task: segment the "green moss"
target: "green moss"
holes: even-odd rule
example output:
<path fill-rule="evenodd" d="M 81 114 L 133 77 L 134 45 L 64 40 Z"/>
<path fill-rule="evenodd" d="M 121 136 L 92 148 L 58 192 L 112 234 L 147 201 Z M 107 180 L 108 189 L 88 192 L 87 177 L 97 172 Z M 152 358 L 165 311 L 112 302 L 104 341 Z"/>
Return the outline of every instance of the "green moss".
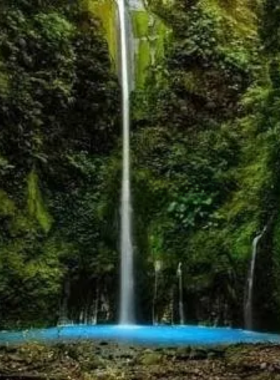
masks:
<path fill-rule="evenodd" d="M 169 31 L 168 29 L 160 19 L 156 19 L 155 22 L 154 30 L 157 37 L 155 47 L 155 55 L 156 59 L 160 59 L 164 57 L 165 50 L 164 49 L 165 41 L 169 33 Z"/>
<path fill-rule="evenodd" d="M 48 212 L 45 204 L 44 204 L 42 196 L 39 187 L 39 180 L 38 176 L 34 170 L 32 170 L 28 177 L 27 181 L 28 187 L 28 210 L 30 215 L 36 218 L 43 230 L 47 233 L 50 229 L 52 224 L 52 218 Z"/>
<path fill-rule="evenodd" d="M 257 19 L 256 14 L 249 8 L 247 3 L 241 0 L 235 0 L 231 1 L 225 0 L 201 0 L 200 3 L 203 8 L 208 11 L 220 18 L 224 27 L 222 31 L 226 37 L 228 37 L 231 39 L 238 36 L 243 38 L 247 38 L 251 36 L 256 34 L 256 23 Z"/>
<path fill-rule="evenodd" d="M 0 94 L 3 98 L 4 97 L 8 94 L 9 90 L 9 77 L 7 72 L 2 62 L 0 60 Z"/>
<path fill-rule="evenodd" d="M 116 4 L 114 0 L 84 0 L 83 4 L 92 14 L 96 16 L 100 19 L 108 45 L 111 58 L 115 63 L 117 60 L 117 44 L 118 36 L 117 38 L 116 17 L 117 13 Z"/>
<path fill-rule="evenodd" d="M 0 215 L 3 216 L 9 216 L 14 215 L 15 209 L 15 207 L 14 203 L 9 197 L 7 193 L 0 189 Z"/>
<path fill-rule="evenodd" d="M 46 40 L 50 40 L 53 44 L 56 40 L 59 43 L 65 44 L 65 41 L 69 40 L 74 35 L 75 29 L 73 25 L 67 20 L 58 13 L 50 13 L 48 14 L 40 13 L 34 18 L 40 27 L 43 35 Z"/>
<path fill-rule="evenodd" d="M 225 238 L 228 243 L 229 252 L 235 257 L 242 259 L 250 256 L 252 240 L 260 230 L 265 226 L 260 225 L 263 211 L 263 191 L 269 184 L 271 180 L 271 174 L 268 168 L 267 155 L 266 148 L 259 145 L 259 150 L 254 145 L 254 152 L 259 152 L 252 158 L 253 150 L 249 154 L 251 157 L 249 162 L 246 160 L 237 172 L 238 186 L 238 190 L 234 192 L 232 196 L 216 213 L 221 216 L 224 221 L 223 229 L 225 234 Z"/>
<path fill-rule="evenodd" d="M 232 243 L 231 251 L 231 255 L 242 260 L 246 259 L 246 258 L 250 257 L 251 253 L 251 248 L 253 239 L 259 231 L 259 223 L 258 219 L 253 219 L 245 223 L 235 230 L 232 234 L 230 239 Z"/>
<path fill-rule="evenodd" d="M 137 46 L 137 50 L 135 54 L 135 62 L 136 84 L 138 88 L 144 86 L 148 73 L 148 69 L 152 64 L 156 64 L 164 55 L 164 43 L 167 33 L 167 29 L 161 20 L 156 16 L 150 13 L 146 10 L 142 11 L 131 11 L 131 17 L 134 37 L 136 41 L 135 46 Z M 152 61 L 154 56 L 155 62 Z"/>
<path fill-rule="evenodd" d="M 150 49 L 149 42 L 144 40 L 145 41 L 141 40 L 139 44 L 138 51 L 135 58 L 136 68 L 136 79 L 137 87 L 144 85 L 146 76 L 147 76 L 147 71 L 150 64 L 151 63 L 150 58 Z"/>
<path fill-rule="evenodd" d="M 135 38 L 138 38 L 147 37 L 149 33 L 149 24 L 150 16 L 148 12 L 146 11 L 131 11 L 131 17 L 133 29 L 133 34 Z"/>
<path fill-rule="evenodd" d="M 35 221 L 31 219 L 29 215 L 24 215 L 21 210 L 17 210 L 17 212 L 11 222 L 10 227 L 10 233 L 13 237 L 30 235 L 34 234 L 34 236 L 37 232 L 37 224 L 35 219 Z M 24 244 L 22 240 L 20 244 Z"/>

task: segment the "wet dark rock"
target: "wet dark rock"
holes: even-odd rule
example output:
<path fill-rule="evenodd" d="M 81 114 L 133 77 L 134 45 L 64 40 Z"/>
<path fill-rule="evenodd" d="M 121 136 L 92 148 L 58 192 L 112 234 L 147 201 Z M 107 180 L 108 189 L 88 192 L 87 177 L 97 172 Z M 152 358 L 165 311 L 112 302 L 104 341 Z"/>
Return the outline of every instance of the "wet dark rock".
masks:
<path fill-rule="evenodd" d="M 207 355 L 208 359 L 221 358 L 223 358 L 225 355 L 225 349 L 223 348 L 212 348 L 208 351 Z"/>
<path fill-rule="evenodd" d="M 4 349 L 2 346 L 0 353 L 3 351 L 3 352 L 8 353 L 13 353 L 17 352 L 17 348 L 15 346 L 11 346 L 7 345 L 7 347 L 6 345 Z"/>
<path fill-rule="evenodd" d="M 189 359 L 191 351 L 191 348 L 189 347 L 184 348 L 184 347 L 182 348 L 178 348 L 178 350 L 176 352 L 176 358 L 180 360 L 185 360 Z M 174 354 L 175 356 L 175 353 Z"/>
<path fill-rule="evenodd" d="M 203 360 L 207 358 L 207 350 L 201 349 L 195 349 L 191 350 L 191 351 L 189 355 L 189 359 L 192 360 Z"/>

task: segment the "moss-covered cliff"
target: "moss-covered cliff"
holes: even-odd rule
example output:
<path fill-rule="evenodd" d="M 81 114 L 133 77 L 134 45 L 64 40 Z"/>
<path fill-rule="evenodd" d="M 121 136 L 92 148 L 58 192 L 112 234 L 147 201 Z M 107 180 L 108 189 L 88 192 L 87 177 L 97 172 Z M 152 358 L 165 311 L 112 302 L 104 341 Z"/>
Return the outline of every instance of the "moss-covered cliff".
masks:
<path fill-rule="evenodd" d="M 66 2 L 56 6 L 46 1 L 39 4 L 27 4 L 23 1 L 1 10 L 1 30 L 0 37 L 1 75 L 0 115 L 1 119 L 0 144 L 0 169 L 1 195 L 0 218 L 1 222 L 0 239 L 0 300 L 1 326 L 55 324 L 60 314 L 59 305 L 63 297 L 63 289 L 70 278 L 70 291 L 67 295 L 73 319 L 78 319 L 82 307 L 79 303 L 79 297 L 72 297 L 71 293 L 83 293 L 83 303 L 90 308 L 94 300 L 98 280 L 112 272 L 114 249 L 107 240 L 103 239 L 106 223 L 101 210 L 106 198 L 103 180 L 108 155 L 114 146 L 118 133 L 119 103 L 119 89 L 110 61 L 106 42 L 98 21 L 84 4 L 69 7 Z M 97 259 L 102 251 L 106 251 L 106 257 L 102 262 Z M 105 287 L 102 294 L 107 292 Z"/>
<path fill-rule="evenodd" d="M 272 110 L 267 101 L 272 103 L 277 99 L 276 90 L 271 88 L 267 64 L 270 58 L 262 53 L 261 13 L 259 4 L 239 2 L 226 3 L 221 1 L 178 1 L 171 2 L 149 1 L 149 7 L 158 14 L 172 33 L 165 40 L 166 52 L 165 59 L 150 72 L 150 79 L 146 84 L 146 91 L 134 108 L 139 109 L 145 104 L 145 110 L 142 114 L 136 113 L 134 140 L 135 166 L 135 187 L 143 189 L 138 193 L 135 189 L 135 196 L 140 210 L 144 208 L 143 203 L 148 203 L 143 216 L 146 233 L 149 237 L 147 249 L 152 262 L 159 259 L 164 263 L 162 293 L 174 286 L 170 296 L 175 304 L 175 315 L 178 302 L 176 270 L 178 263 L 183 262 L 185 304 L 188 320 L 224 324 L 243 324 L 243 304 L 247 272 L 251 256 L 253 238 L 268 224 L 267 233 L 260 245 L 256 276 L 255 309 L 262 307 L 261 313 L 256 313 L 255 326 L 261 328 L 276 318 L 278 308 L 274 298 L 279 290 L 271 276 L 278 267 L 274 246 L 278 238 L 272 230 L 278 207 L 278 190 L 277 160 L 270 140 L 274 122 L 269 114 Z M 162 304 L 171 302 L 164 297 L 157 297 L 158 310 L 162 310 Z M 152 286 L 154 275 L 152 265 L 149 272 Z M 153 75 L 159 71 L 161 76 Z"/>

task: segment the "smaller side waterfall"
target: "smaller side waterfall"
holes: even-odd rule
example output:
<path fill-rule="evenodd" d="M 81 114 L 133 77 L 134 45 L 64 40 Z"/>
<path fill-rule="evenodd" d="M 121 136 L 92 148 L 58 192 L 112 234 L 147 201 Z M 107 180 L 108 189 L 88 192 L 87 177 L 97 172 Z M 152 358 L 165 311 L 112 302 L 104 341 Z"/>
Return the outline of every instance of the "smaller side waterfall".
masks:
<path fill-rule="evenodd" d="M 185 323 L 184 307 L 183 302 L 183 282 L 182 269 L 182 265 L 181 261 L 178 265 L 177 274 L 178 278 L 179 296 L 179 311 L 180 325 L 184 325 Z"/>
<path fill-rule="evenodd" d="M 255 267 L 257 255 L 258 244 L 261 239 L 266 231 L 266 226 L 261 233 L 254 238 L 252 245 L 252 255 L 250 267 L 248 274 L 245 292 L 246 300 L 245 298 L 244 315 L 245 328 L 249 330 L 253 330 L 253 307 L 254 287 L 254 283 Z"/>
<path fill-rule="evenodd" d="M 69 280 L 66 280 L 64 284 L 63 291 L 62 300 L 60 308 L 59 316 L 58 325 L 66 325 L 69 323 L 68 316 L 68 302 L 70 295 L 70 284 Z"/>
<path fill-rule="evenodd" d="M 158 285 L 159 275 L 162 268 L 162 264 L 161 261 L 157 260 L 154 264 L 154 293 L 152 309 L 152 315 L 153 325 L 157 325 L 158 323 L 158 317 L 156 309 L 156 307 L 158 296 Z"/>

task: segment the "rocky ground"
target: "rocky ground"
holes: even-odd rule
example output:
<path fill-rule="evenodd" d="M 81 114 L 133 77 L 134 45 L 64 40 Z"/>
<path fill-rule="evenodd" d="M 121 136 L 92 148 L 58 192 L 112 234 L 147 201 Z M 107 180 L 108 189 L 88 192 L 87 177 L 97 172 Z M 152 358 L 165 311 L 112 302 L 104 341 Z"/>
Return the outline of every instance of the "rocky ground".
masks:
<path fill-rule="evenodd" d="M 253 346 L 241 345 L 227 347 L 205 348 L 155 348 L 133 347 L 102 342 L 85 342 L 50 345 L 32 344 L 16 347 L 0 347 L 0 379 L 31 380 L 42 380 L 46 379 L 55 380 L 160 380 L 267 380 L 280 380 L 280 346 L 268 345 L 257 345 Z"/>

